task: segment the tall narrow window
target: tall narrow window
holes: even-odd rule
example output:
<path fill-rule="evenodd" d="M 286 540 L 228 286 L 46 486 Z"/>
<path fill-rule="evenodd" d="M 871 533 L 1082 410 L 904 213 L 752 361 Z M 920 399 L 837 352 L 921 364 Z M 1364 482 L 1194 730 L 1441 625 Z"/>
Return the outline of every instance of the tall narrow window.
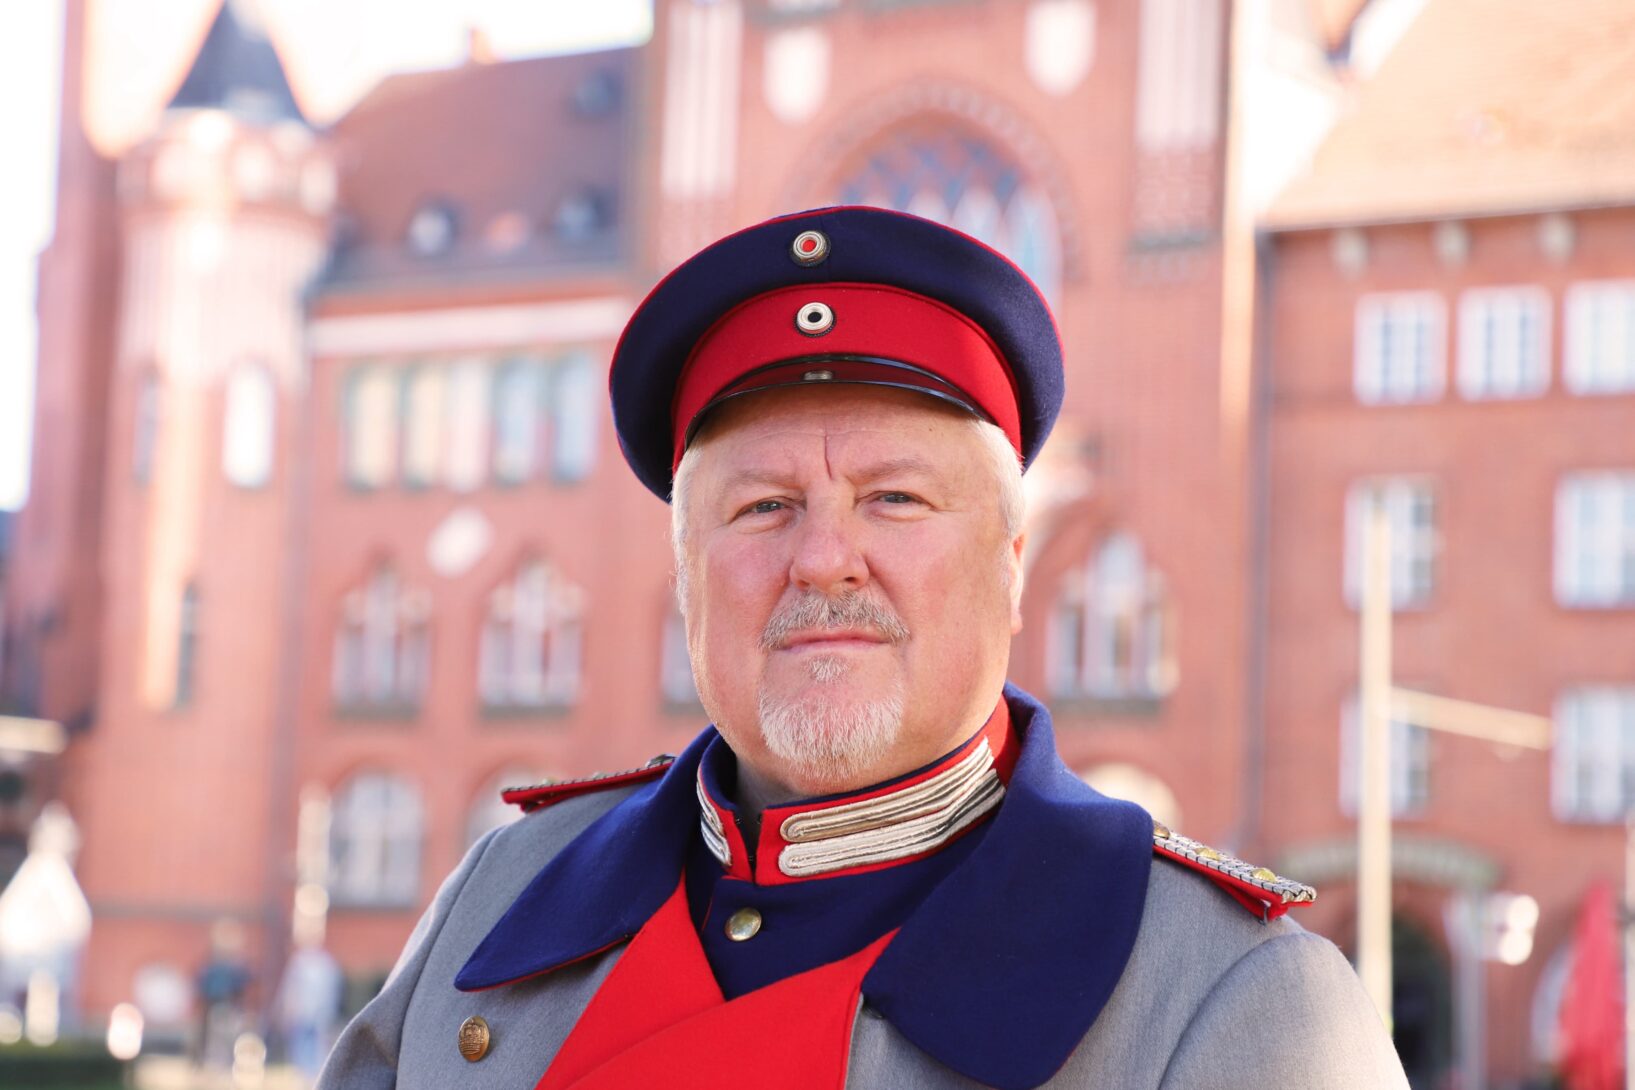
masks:
<path fill-rule="evenodd" d="M 569 483 L 583 480 L 593 468 L 598 427 L 602 406 L 600 383 L 590 358 L 579 356 L 564 361 L 555 368 L 551 404 L 553 476 L 558 482 Z"/>
<path fill-rule="evenodd" d="M 445 459 L 447 406 L 446 369 L 440 364 L 424 363 L 415 366 L 408 372 L 404 402 L 403 474 L 405 483 L 412 487 L 429 487 L 439 482 Z"/>
<path fill-rule="evenodd" d="M 480 698 L 489 709 L 528 709 L 570 706 L 577 698 L 580 684 L 583 592 L 564 578 L 556 568 L 538 559 L 525 562 L 511 579 L 490 593 L 487 618 L 482 633 L 479 668 Z"/>
<path fill-rule="evenodd" d="M 276 446 L 276 424 L 277 392 L 272 372 L 262 364 L 241 364 L 234 369 L 228 382 L 223 433 L 223 470 L 230 483 L 242 488 L 262 488 L 271 476 Z"/>
<path fill-rule="evenodd" d="M 1356 315 L 1354 381 L 1356 395 L 1362 403 L 1373 404 L 1427 401 L 1441 398 L 1445 383 L 1445 351 L 1444 308 L 1441 297 L 1430 291 L 1367 295 L 1358 302 Z"/>
<path fill-rule="evenodd" d="M 1398 817 L 1411 816 L 1424 810 L 1429 798 L 1431 752 L 1429 731 L 1398 719 L 1389 722 L 1390 737 L 1389 786 L 1392 814 Z M 1339 798 L 1342 811 L 1350 816 L 1357 812 L 1360 760 L 1360 718 L 1358 697 L 1353 692 L 1343 704 L 1341 721 Z"/>
<path fill-rule="evenodd" d="M 1556 506 L 1555 589 L 1557 602 L 1568 607 L 1624 607 L 1635 605 L 1635 471 L 1589 471 L 1566 475 L 1558 485 Z"/>
<path fill-rule="evenodd" d="M 1137 140 L 1142 152 L 1189 150 L 1212 145 L 1220 129 L 1224 54 L 1222 37 L 1226 18 L 1222 0 L 1141 0 L 1139 75 L 1137 94 Z"/>
<path fill-rule="evenodd" d="M 1429 479 L 1413 477 L 1371 479 L 1355 483 L 1348 492 L 1345 518 L 1344 590 L 1347 603 L 1354 607 L 1360 602 L 1365 548 L 1366 526 L 1370 500 L 1377 488 L 1385 505 L 1390 532 L 1392 603 L 1395 608 L 1423 607 L 1429 603 L 1435 584 L 1435 574 L 1440 545 L 1434 487 Z"/>
<path fill-rule="evenodd" d="M 512 360 L 501 366 L 494 383 L 494 476 L 499 482 L 513 484 L 525 482 L 536 475 L 540 458 L 541 418 L 544 396 L 541 367 L 533 360 Z"/>
<path fill-rule="evenodd" d="M 471 491 L 481 486 L 486 480 L 489 460 L 490 394 L 490 367 L 480 360 L 467 360 L 454 365 L 449 374 L 448 385 L 449 416 L 448 421 L 446 483 L 456 491 Z"/>
<path fill-rule="evenodd" d="M 354 369 L 349 376 L 346 403 L 345 465 L 347 482 L 360 488 L 378 488 L 391 484 L 397 469 L 399 406 L 398 376 L 394 369 L 381 365 L 367 365 Z"/>
<path fill-rule="evenodd" d="M 1574 283 L 1566 297 L 1565 384 L 1570 392 L 1577 394 L 1609 394 L 1635 391 L 1635 280 Z"/>
<path fill-rule="evenodd" d="M 195 691 L 198 644 L 198 592 L 195 584 L 190 582 L 183 591 L 178 618 L 176 662 L 176 674 L 173 695 L 174 704 L 178 707 L 185 707 L 192 703 Z"/>
<path fill-rule="evenodd" d="M 1121 532 L 1108 538 L 1093 554 L 1085 566 L 1066 575 L 1051 624 L 1051 690 L 1057 697 L 1105 700 L 1160 699 L 1173 689 L 1177 675 L 1172 653 L 1172 621 L 1164 579 L 1160 573 L 1148 567 L 1137 539 Z"/>
<path fill-rule="evenodd" d="M 1487 288 L 1464 291 L 1459 304 L 1459 385 L 1462 395 L 1471 399 L 1531 397 L 1543 392 L 1548 385 L 1549 295 L 1539 288 Z"/>
<path fill-rule="evenodd" d="M 132 476 L 137 485 L 146 485 L 151 478 L 159 434 L 161 410 L 161 386 L 158 374 L 154 369 L 147 369 L 137 378 L 133 416 Z"/>
<path fill-rule="evenodd" d="M 420 794 L 410 781 L 390 773 L 370 771 L 356 774 L 336 792 L 331 812 L 328 888 L 332 904 L 357 907 L 411 907 L 418 895 L 423 816 Z"/>
<path fill-rule="evenodd" d="M 1552 755 L 1552 797 L 1555 814 L 1563 821 L 1610 823 L 1622 822 L 1635 803 L 1635 689 L 1627 686 L 1586 686 L 1568 690 L 1558 699 L 1555 714 L 1555 743 Z"/>
<path fill-rule="evenodd" d="M 382 566 L 375 571 L 366 584 L 345 596 L 336 640 L 333 673 L 333 695 L 337 706 L 344 710 L 412 714 L 418 707 L 424 692 L 429 666 L 429 601 L 424 592 L 405 592 L 393 568 Z"/>

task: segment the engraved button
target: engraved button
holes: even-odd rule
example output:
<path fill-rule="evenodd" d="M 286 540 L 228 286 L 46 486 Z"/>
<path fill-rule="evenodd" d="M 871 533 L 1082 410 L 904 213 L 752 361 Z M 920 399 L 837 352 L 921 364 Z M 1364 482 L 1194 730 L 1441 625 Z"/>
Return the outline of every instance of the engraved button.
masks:
<path fill-rule="evenodd" d="M 1262 881 L 1272 881 L 1276 879 L 1276 874 L 1268 868 L 1262 867 L 1256 869 L 1253 873 L 1253 877 Z"/>
<path fill-rule="evenodd" d="M 466 1019 L 458 1029 L 458 1047 L 461 1054 L 468 1062 L 475 1062 L 482 1059 L 488 1052 L 491 1041 L 490 1029 L 484 1017 L 474 1015 Z"/>
<path fill-rule="evenodd" d="M 1168 840 L 1172 835 L 1170 829 L 1160 822 L 1154 821 L 1153 827 L 1155 838 Z"/>
<path fill-rule="evenodd" d="M 733 942 L 744 942 L 755 936 L 760 930 L 763 922 L 761 913 L 753 907 L 744 907 L 735 912 L 726 920 L 725 933 Z"/>

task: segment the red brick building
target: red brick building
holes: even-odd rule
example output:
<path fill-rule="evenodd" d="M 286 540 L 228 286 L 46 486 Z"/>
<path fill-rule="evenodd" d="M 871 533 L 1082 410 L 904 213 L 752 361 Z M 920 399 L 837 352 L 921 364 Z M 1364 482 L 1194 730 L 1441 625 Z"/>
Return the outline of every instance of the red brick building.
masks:
<path fill-rule="evenodd" d="M 1402 121 L 1374 104 L 1456 91 L 1413 82 L 1484 61 L 1497 42 L 1449 31 L 1475 19 L 1466 1 L 1434 0 L 1416 20 L 1397 3 L 1030 0 L 662 0 L 642 47 L 390 77 L 322 132 L 305 121 L 266 35 L 232 2 L 210 24 L 157 130 L 110 164 L 83 141 L 75 92 L 83 11 L 70 3 L 59 232 L 42 265 L 42 359 L 33 497 L 20 522 L 7 609 L 9 693 L 21 707 L 72 726 L 60 791 L 85 833 L 79 875 L 97 916 L 79 995 L 88 1017 L 191 976 L 218 917 L 245 924 L 264 990 L 276 978 L 294 915 L 327 918 L 329 947 L 361 982 L 385 970 L 440 877 L 496 812 L 499 781 L 627 766 L 679 746 L 701 725 L 670 596 L 667 515 L 622 465 L 602 389 L 611 344 L 634 303 L 671 264 L 722 233 L 779 211 L 835 201 L 887 204 L 949 221 L 1011 253 L 1051 297 L 1067 349 L 1068 402 L 1047 456 L 1030 474 L 1028 586 L 1012 676 L 1053 703 L 1068 762 L 1189 831 L 1324 884 L 1312 924 L 1349 944 L 1352 821 L 1341 804 L 1341 709 L 1354 678 L 1355 616 L 1342 597 L 1342 517 L 1352 481 L 1392 473 L 1433 480 L 1431 502 L 1400 489 L 1414 548 L 1439 548 L 1397 625 L 1403 677 L 1454 696 L 1547 711 L 1569 686 L 1617 684 L 1618 580 L 1556 571 L 1573 604 L 1550 598 L 1554 504 L 1618 502 L 1621 477 L 1594 477 L 1560 500 L 1561 474 L 1630 463 L 1627 403 L 1530 386 L 1538 363 L 1498 348 L 1471 390 L 1527 390 L 1521 399 L 1456 395 L 1376 344 L 1400 323 L 1453 307 L 1467 287 L 1526 285 L 1560 302 L 1581 282 L 1617 277 L 1623 211 L 1559 214 L 1588 200 L 1556 193 L 1522 210 L 1427 185 L 1421 206 L 1379 210 L 1400 187 L 1357 175 Z M 1488 971 L 1485 1056 L 1496 1080 L 1529 1075 L 1533 1000 L 1590 874 L 1613 874 L 1619 835 L 1549 807 L 1550 761 L 1436 737 L 1434 768 L 1407 777 L 1401 903 L 1416 947 L 1399 961 L 1410 1062 L 1428 1086 L 1454 1061 L 1448 938 L 1440 916 L 1451 874 L 1539 898 L 1541 956 Z M 1351 104 L 1314 166 L 1255 224 L 1345 103 Z M 1538 321 L 1537 294 L 1492 300 L 1490 323 Z M 1533 102 L 1529 134 L 1557 113 Z M 1383 357 L 1359 371 L 1353 344 Z"/>
<path fill-rule="evenodd" d="M 1396 671 L 1401 683 L 1440 694 L 1555 717 L 1551 753 L 1510 750 L 1467 738 L 1400 727 L 1392 787 L 1398 815 L 1395 870 L 1399 949 L 1430 952 L 1398 970 L 1399 1019 L 1450 1020 L 1485 1042 L 1489 1078 L 1501 1086 L 1554 1061 L 1553 1018 L 1580 903 L 1594 882 L 1618 882 L 1635 749 L 1635 676 L 1628 650 L 1635 632 L 1635 167 L 1630 100 L 1593 72 L 1627 60 L 1635 13 L 1626 3 L 1431 2 L 1350 105 L 1306 171 L 1267 214 L 1265 538 L 1267 545 L 1265 788 L 1261 839 L 1325 892 L 1308 921 L 1343 936 L 1353 920 L 1354 822 L 1334 792 L 1357 677 L 1357 611 L 1347 602 L 1360 542 L 1359 500 L 1368 486 L 1385 485 L 1394 534 Z M 1527 894 L 1540 904 L 1534 953 L 1521 964 L 1466 965 L 1475 982 L 1458 992 L 1463 952 L 1447 938 L 1449 905 L 1499 889 Z"/>

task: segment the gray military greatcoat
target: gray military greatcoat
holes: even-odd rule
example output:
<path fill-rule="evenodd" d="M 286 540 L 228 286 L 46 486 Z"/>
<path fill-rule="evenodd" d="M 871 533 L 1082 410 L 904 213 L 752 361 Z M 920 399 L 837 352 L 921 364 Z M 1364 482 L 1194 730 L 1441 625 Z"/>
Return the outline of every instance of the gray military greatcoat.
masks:
<path fill-rule="evenodd" d="M 1333 945 L 1285 918 L 1262 924 L 1208 879 L 1169 862 L 1154 861 L 1137 939 L 1112 995 L 1070 1058 L 1044 1086 L 1131 1090 L 1200 1090 L 1217 1087 L 1406 1088 L 1406 1080 L 1387 1034 L 1346 961 Z M 480 992 L 457 991 L 454 976 L 542 867 L 633 789 L 620 788 L 575 798 L 488 834 L 475 845 L 423 915 L 384 989 L 344 1031 L 320 1079 L 320 1090 L 447 1090 L 452 1087 L 524 1090 L 533 1087 L 621 953 L 620 947 L 540 976 Z M 978 1086 L 910 1044 L 865 998 L 854 1022 L 847 1086 L 912 1090 Z M 492 1029 L 491 1047 L 480 1062 L 467 1062 L 457 1047 L 458 1029 L 470 1015 L 481 1015 Z"/>

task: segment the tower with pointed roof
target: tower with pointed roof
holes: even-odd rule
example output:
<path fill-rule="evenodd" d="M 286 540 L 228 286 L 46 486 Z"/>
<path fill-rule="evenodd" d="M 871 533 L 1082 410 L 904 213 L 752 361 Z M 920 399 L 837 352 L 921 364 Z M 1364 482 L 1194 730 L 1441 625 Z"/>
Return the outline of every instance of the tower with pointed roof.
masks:
<path fill-rule="evenodd" d="M 96 724 L 74 748 L 66 798 L 87 833 L 78 871 L 94 912 L 84 1004 L 95 1011 L 129 996 L 94 994 L 107 981 L 130 981 L 161 951 L 171 966 L 202 963 L 212 919 L 231 919 L 244 928 L 252 966 L 276 948 L 284 886 L 279 862 L 265 851 L 289 806 L 278 729 L 282 675 L 279 632 L 285 620 L 298 475 L 290 456 L 307 382 L 302 341 L 304 293 L 325 262 L 335 174 L 323 139 L 305 120 L 271 40 L 247 3 L 225 0 L 153 131 L 118 162 L 119 320 L 108 390 L 108 442 L 102 515 L 103 651 Z"/>

